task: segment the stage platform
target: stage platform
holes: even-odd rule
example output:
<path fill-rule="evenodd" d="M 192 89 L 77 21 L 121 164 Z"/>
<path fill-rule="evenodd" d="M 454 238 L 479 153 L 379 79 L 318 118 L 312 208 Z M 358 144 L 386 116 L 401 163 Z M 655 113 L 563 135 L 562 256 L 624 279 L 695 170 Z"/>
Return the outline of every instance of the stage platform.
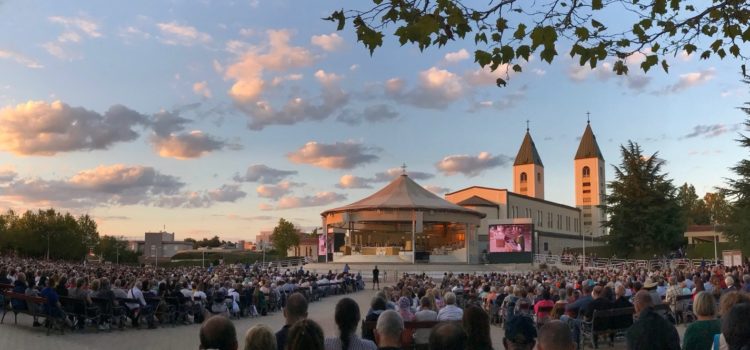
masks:
<path fill-rule="evenodd" d="M 535 270 L 535 266 L 531 264 L 471 264 L 462 263 L 440 264 L 431 263 L 429 264 L 415 264 L 399 262 L 390 263 L 388 262 L 349 262 L 350 273 L 360 273 L 367 282 L 371 281 L 373 268 L 377 265 L 381 275 L 380 282 L 394 283 L 399 275 L 400 277 L 403 273 L 416 274 L 420 274 L 424 273 L 434 279 L 442 279 L 445 272 L 451 272 L 455 275 L 460 273 L 477 274 L 488 274 L 494 272 L 526 272 Z M 345 263 L 334 262 L 336 263 L 314 263 L 305 265 L 304 269 L 316 273 L 327 273 L 329 270 L 335 273 L 343 272 Z"/>

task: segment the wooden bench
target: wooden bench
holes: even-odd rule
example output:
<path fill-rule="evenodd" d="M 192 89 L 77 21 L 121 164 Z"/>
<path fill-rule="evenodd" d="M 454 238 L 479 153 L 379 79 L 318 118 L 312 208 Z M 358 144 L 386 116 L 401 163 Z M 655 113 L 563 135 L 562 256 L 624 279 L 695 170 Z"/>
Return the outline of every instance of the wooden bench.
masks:
<path fill-rule="evenodd" d="M 0 324 L 2 324 L 6 315 L 10 310 L 14 315 L 14 324 L 17 324 L 17 317 L 20 312 L 35 317 L 44 317 L 47 321 L 45 324 L 47 335 L 49 334 L 53 324 L 51 319 L 51 315 L 44 312 L 44 306 L 47 302 L 46 298 L 25 295 L 8 291 L 4 291 L 4 299 L 8 302 L 7 307 L 3 308 L 3 315 L 0 320 Z M 12 300 L 22 301 L 26 303 L 27 307 L 24 309 L 17 309 L 12 306 Z"/>
<path fill-rule="evenodd" d="M 620 308 L 604 310 L 594 310 L 591 321 L 583 321 L 581 324 L 580 348 L 584 350 L 587 339 L 591 342 L 592 347 L 597 348 L 597 344 L 594 339 L 602 335 L 617 334 L 626 331 L 633 323 L 633 316 L 636 310 L 632 307 Z"/>
<path fill-rule="evenodd" d="M 63 310 L 68 316 L 77 318 L 79 322 L 83 322 L 80 328 L 84 329 L 88 320 L 95 326 L 98 326 L 98 322 L 101 318 L 101 314 L 99 308 L 94 305 L 87 305 L 86 300 L 68 297 L 60 297 L 60 301 Z"/>
<path fill-rule="evenodd" d="M 414 332 L 419 329 L 430 329 L 444 321 L 406 321 L 404 324 L 404 330 L 401 339 L 401 345 L 402 349 L 411 349 L 415 346 L 413 336 Z M 377 324 L 377 321 L 367 321 L 363 320 L 361 325 L 362 329 L 362 337 L 365 338 L 366 334 L 373 334 Z"/>

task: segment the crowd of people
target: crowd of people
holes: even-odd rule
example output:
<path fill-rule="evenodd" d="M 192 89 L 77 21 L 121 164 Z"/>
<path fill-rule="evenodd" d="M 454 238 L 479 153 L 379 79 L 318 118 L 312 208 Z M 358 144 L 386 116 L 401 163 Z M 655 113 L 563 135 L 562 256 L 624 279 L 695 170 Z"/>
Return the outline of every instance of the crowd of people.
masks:
<path fill-rule="evenodd" d="M 208 268 L 194 267 L 159 268 L 148 266 L 82 264 L 59 261 L 0 257 L 0 286 L 10 286 L 9 292 L 46 298 L 42 314 L 48 315 L 47 326 L 81 329 L 89 325 L 104 330 L 114 327 L 140 327 L 143 322 L 151 329 L 166 323 L 200 323 L 210 316 L 219 314 L 232 318 L 259 316 L 284 308 L 288 295 L 298 292 L 313 301 L 325 296 L 364 289 L 364 282 L 360 274 L 338 273 L 314 274 L 301 268 L 295 270 L 268 268 L 260 264 L 242 264 L 213 266 Z M 98 315 L 94 318 L 70 314 L 61 301 L 68 298 L 84 301 L 89 314 Z M 1 305 L 15 312 L 22 312 L 36 306 L 21 299 L 4 298 L 0 292 Z M 35 317 L 34 326 L 42 326 Z"/>
<path fill-rule="evenodd" d="M 127 317 L 137 326 L 138 313 L 150 315 L 144 320 L 150 325 L 165 321 L 158 305 L 140 302 L 148 295 L 157 297 L 178 294 L 201 306 L 203 319 L 185 319 L 181 321 L 201 322 L 200 349 L 236 349 L 239 343 L 232 317 L 264 312 L 276 303 L 283 312 L 285 325 L 275 332 L 265 325 L 252 326 L 245 334 L 245 348 L 256 350 L 347 350 L 402 349 L 407 344 L 417 350 L 493 350 L 492 326 L 502 327 L 504 349 L 574 349 L 582 344 L 586 329 L 597 311 L 632 308 L 632 313 L 613 321 L 623 333 L 611 332 L 602 339 L 590 339 L 596 347 L 599 341 L 615 341 L 624 336 L 627 349 L 750 350 L 750 267 L 684 266 L 672 268 L 613 268 L 572 271 L 542 270 L 520 273 L 454 274 L 447 272 L 438 280 L 425 275 L 403 275 L 393 284 L 379 288 L 366 310 L 346 295 L 336 303 L 334 319 L 338 332 L 326 335 L 317 322 L 307 314 L 308 305 L 320 293 L 329 293 L 332 288 L 355 290 L 365 288 L 361 276 L 348 273 L 316 275 L 302 269 L 294 271 L 264 270 L 256 266 L 228 265 L 206 269 L 189 267 L 162 269 L 108 265 L 84 266 L 60 262 L 2 258 L 0 262 L 0 284 L 12 284 L 16 291 L 26 293 L 33 289 L 52 302 L 56 293 L 88 301 L 110 294 L 125 296 Z M 686 330 L 680 340 L 675 324 L 686 323 Z M 212 300 L 223 300 L 224 310 L 213 309 Z M 234 307 L 244 302 L 237 295 L 250 297 L 248 306 Z M 75 326 L 76 319 L 61 317 Z"/>

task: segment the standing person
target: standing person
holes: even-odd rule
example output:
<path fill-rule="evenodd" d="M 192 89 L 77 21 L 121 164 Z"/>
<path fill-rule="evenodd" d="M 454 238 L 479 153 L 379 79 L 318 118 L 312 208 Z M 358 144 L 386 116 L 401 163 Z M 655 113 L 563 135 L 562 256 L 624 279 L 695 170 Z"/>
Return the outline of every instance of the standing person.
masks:
<path fill-rule="evenodd" d="M 377 266 L 376 264 L 372 272 L 373 278 L 373 290 L 375 290 L 377 284 L 377 289 L 379 289 L 379 274 L 380 272 Z"/>
<path fill-rule="evenodd" d="M 634 300 L 635 312 L 639 315 L 638 319 L 628 330 L 626 336 L 628 350 L 647 350 L 651 349 L 668 350 L 680 350 L 679 336 L 675 327 L 668 321 L 654 310 L 653 300 L 649 292 L 644 289 L 635 294 Z"/>
<path fill-rule="evenodd" d="M 325 350 L 347 350 L 351 349 L 364 350 L 374 350 L 378 348 L 372 341 L 359 338 L 356 334 L 356 330 L 360 320 L 360 310 L 358 305 L 352 298 L 343 298 L 336 304 L 334 319 L 339 331 L 339 336 L 325 338 Z"/>
<path fill-rule="evenodd" d="M 300 320 L 307 318 L 308 312 L 308 303 L 305 297 L 299 293 L 294 293 L 288 297 L 286 306 L 283 310 L 283 314 L 285 319 L 285 325 L 275 334 L 277 350 L 284 350 L 288 336 L 289 328 L 295 323 Z"/>
<path fill-rule="evenodd" d="M 349 263 L 346 263 L 343 269 L 343 273 L 346 274 L 348 274 L 350 270 L 350 268 L 348 264 Z"/>

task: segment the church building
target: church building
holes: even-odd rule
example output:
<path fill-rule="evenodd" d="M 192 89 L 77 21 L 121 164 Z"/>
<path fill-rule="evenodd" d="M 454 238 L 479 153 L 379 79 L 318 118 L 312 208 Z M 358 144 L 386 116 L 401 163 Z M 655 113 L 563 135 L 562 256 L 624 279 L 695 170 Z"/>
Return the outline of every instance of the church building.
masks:
<path fill-rule="evenodd" d="M 599 244 L 592 239 L 607 234 L 603 224 L 606 219 L 604 212 L 600 205 L 604 203 L 605 193 L 605 162 L 589 123 L 588 122 L 574 158 L 575 207 L 545 200 L 545 180 L 544 165 L 528 128 L 515 159 L 513 166 L 513 190 L 480 186 L 473 186 L 446 194 L 445 199 L 460 206 L 478 211 L 485 214 L 477 231 L 477 249 L 473 251 L 478 256 L 470 256 L 469 261 L 478 261 L 480 254 L 488 249 L 490 225 L 499 222 L 525 224 L 532 223 L 534 227 L 533 250 L 541 254 L 560 254 L 565 247 L 580 247 L 585 236 L 587 246 Z"/>

